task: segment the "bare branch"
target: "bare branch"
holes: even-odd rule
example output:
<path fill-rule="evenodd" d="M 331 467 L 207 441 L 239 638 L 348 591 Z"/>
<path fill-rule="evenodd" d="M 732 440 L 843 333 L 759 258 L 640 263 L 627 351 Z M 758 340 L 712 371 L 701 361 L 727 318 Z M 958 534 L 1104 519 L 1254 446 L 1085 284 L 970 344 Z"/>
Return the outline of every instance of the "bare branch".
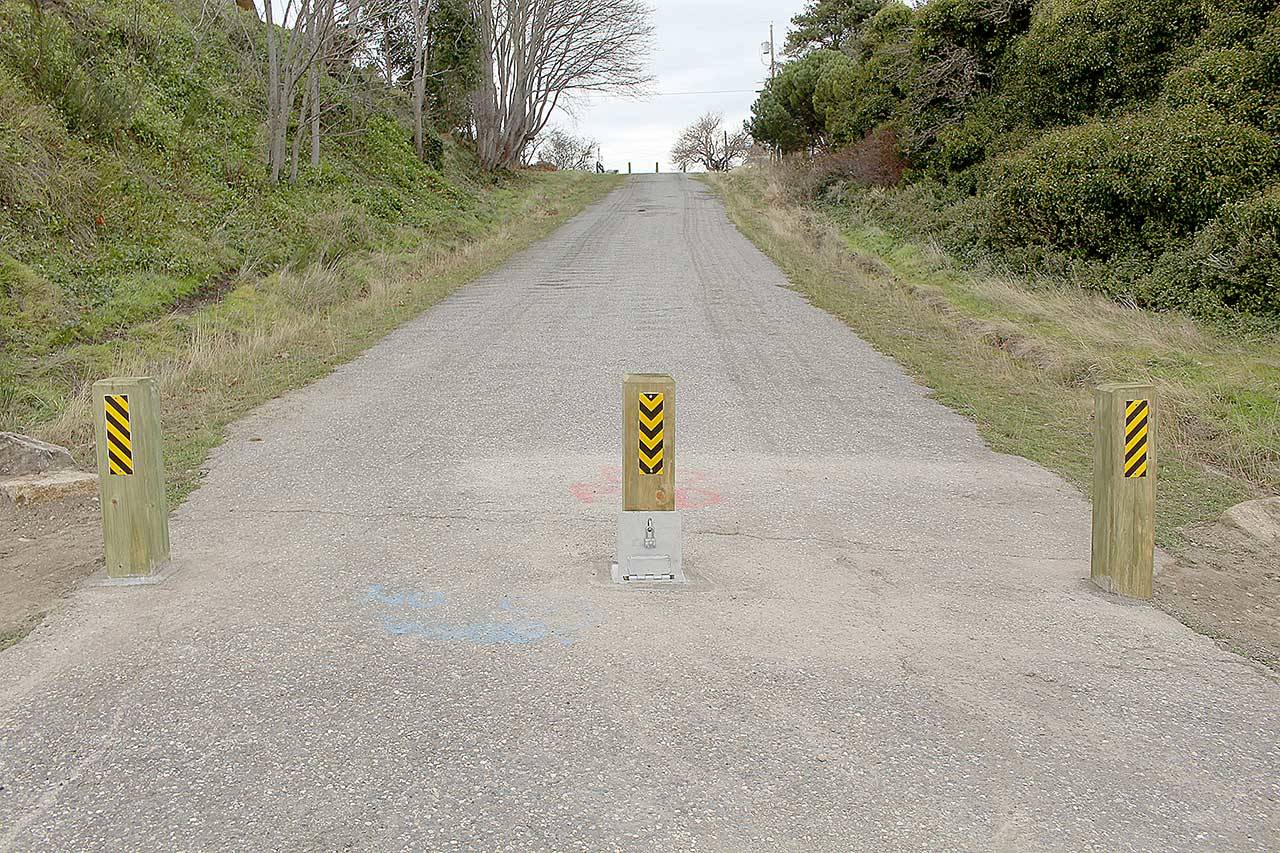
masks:
<path fill-rule="evenodd" d="M 640 0 L 473 0 L 483 53 L 491 59 L 484 68 L 480 85 L 473 97 L 479 158 L 488 169 L 517 166 L 525 149 L 543 130 L 562 98 L 575 93 L 607 92 L 636 93 L 653 80 L 645 65 L 653 37 L 650 9 Z"/>
<path fill-rule="evenodd" d="M 671 152 L 671 160 L 682 169 L 699 164 L 708 171 L 727 171 L 746 157 L 751 142 L 749 134 L 742 129 L 732 134 L 723 128 L 723 118 L 721 114 L 708 112 L 695 121 L 682 132 Z"/>

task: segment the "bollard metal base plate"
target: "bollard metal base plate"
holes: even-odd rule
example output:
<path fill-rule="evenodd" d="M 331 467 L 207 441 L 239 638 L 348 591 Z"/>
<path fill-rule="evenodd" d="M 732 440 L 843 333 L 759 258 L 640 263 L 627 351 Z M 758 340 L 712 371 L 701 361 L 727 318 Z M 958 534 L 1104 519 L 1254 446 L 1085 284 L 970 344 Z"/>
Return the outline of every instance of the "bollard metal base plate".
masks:
<path fill-rule="evenodd" d="M 617 583 L 648 582 L 682 583 L 686 581 L 682 561 L 681 521 L 678 513 L 673 511 L 623 511 L 619 517 L 615 558 L 611 568 L 613 581 Z"/>

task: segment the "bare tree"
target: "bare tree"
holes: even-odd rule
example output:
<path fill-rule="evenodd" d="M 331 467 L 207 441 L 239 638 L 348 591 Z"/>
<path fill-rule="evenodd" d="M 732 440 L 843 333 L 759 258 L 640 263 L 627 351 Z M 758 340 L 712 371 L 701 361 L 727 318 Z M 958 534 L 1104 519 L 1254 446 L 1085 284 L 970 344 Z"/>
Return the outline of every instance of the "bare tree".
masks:
<path fill-rule="evenodd" d="M 644 65 L 652 44 L 651 10 L 640 0 L 473 0 L 482 54 L 490 60 L 483 64 L 479 86 L 473 97 L 478 157 L 487 169 L 518 166 L 524 148 L 542 132 L 556 107 L 567 97 L 590 92 L 634 92 L 652 79 Z"/>
<path fill-rule="evenodd" d="M 272 181 L 279 182 L 287 161 L 286 146 L 299 85 L 312 68 L 334 20 L 334 6 L 337 0 L 285 0 L 277 18 L 276 3 L 271 0 L 262 0 L 267 30 L 267 159 Z M 311 85 L 307 86 L 302 101 L 301 114 L 304 118 L 310 106 Z M 293 159 L 295 163 L 301 136 L 295 136 Z"/>
<path fill-rule="evenodd" d="M 553 128 L 537 140 L 536 147 L 539 161 L 555 166 L 559 170 L 590 170 L 594 168 L 596 150 L 598 144 L 596 140 L 575 136 L 558 128 Z"/>
<path fill-rule="evenodd" d="M 723 116 L 709 111 L 683 130 L 671 152 L 671 160 L 683 169 L 693 165 L 701 165 L 708 171 L 727 171 L 737 162 L 746 158 L 751 142 L 750 134 L 741 130 L 731 134 L 723 128 Z"/>
<path fill-rule="evenodd" d="M 260 0 L 266 25 L 267 61 L 267 159 L 272 181 L 278 183 L 288 166 L 290 180 L 296 180 L 303 138 L 310 133 L 310 160 L 314 167 L 320 163 L 321 122 L 324 106 L 321 102 L 321 78 L 336 67 L 349 69 L 359 62 L 370 60 L 373 54 L 378 21 L 386 16 L 388 11 L 407 0 Z M 288 144 L 291 125 L 294 129 L 292 147 Z"/>
<path fill-rule="evenodd" d="M 434 0 L 408 0 L 412 23 L 413 37 L 412 86 L 413 127 L 415 151 L 420 159 L 425 159 L 424 138 L 424 115 L 427 69 L 429 22 Z"/>

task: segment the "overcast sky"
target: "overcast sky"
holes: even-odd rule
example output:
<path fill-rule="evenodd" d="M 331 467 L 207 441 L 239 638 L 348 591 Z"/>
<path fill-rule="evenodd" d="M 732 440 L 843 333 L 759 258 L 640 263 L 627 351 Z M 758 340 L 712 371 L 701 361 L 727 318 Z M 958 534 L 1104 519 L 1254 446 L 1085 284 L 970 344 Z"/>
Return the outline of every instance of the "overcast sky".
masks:
<path fill-rule="evenodd" d="M 736 129 L 749 116 L 751 104 L 768 73 L 768 56 L 761 57 L 761 45 L 768 40 L 771 21 L 775 26 L 775 40 L 780 50 L 790 18 L 805 6 L 802 0 L 648 0 L 654 8 L 655 42 L 651 63 L 657 95 L 638 100 L 611 98 L 577 102 L 573 115 L 559 114 L 552 121 L 575 134 L 594 138 L 600 142 L 605 168 L 625 172 L 629 160 L 637 171 L 652 171 L 657 160 L 665 171 L 672 169 L 669 152 L 679 131 L 709 109 L 724 113 L 727 125 Z M 688 92 L 723 92 L 719 94 L 674 94 Z"/>

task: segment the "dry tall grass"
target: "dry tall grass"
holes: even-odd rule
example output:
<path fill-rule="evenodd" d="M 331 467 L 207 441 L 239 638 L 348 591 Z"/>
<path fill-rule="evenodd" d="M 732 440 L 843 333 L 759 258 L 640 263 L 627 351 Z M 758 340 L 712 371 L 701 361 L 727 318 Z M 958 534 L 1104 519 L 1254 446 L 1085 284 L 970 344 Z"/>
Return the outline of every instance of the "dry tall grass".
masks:
<path fill-rule="evenodd" d="M 1087 489 L 1090 472 L 1092 388 L 1102 381 L 1149 381 L 1156 385 L 1162 404 L 1164 542 L 1175 541 L 1175 530 L 1211 516 L 1236 501 L 1280 492 L 1280 340 L 1241 338 L 1173 312 L 1159 314 L 1122 306 L 1099 294 L 1067 285 L 1029 287 L 1012 277 L 963 270 L 937 247 L 897 241 L 871 223 L 837 224 L 830 215 L 797 201 L 785 173 L 762 167 L 712 179 L 738 225 L 788 272 L 796 286 L 818 305 L 842 318 L 880 349 L 900 360 L 945 401 L 973 416 L 994 446 L 1042 461 Z"/>

